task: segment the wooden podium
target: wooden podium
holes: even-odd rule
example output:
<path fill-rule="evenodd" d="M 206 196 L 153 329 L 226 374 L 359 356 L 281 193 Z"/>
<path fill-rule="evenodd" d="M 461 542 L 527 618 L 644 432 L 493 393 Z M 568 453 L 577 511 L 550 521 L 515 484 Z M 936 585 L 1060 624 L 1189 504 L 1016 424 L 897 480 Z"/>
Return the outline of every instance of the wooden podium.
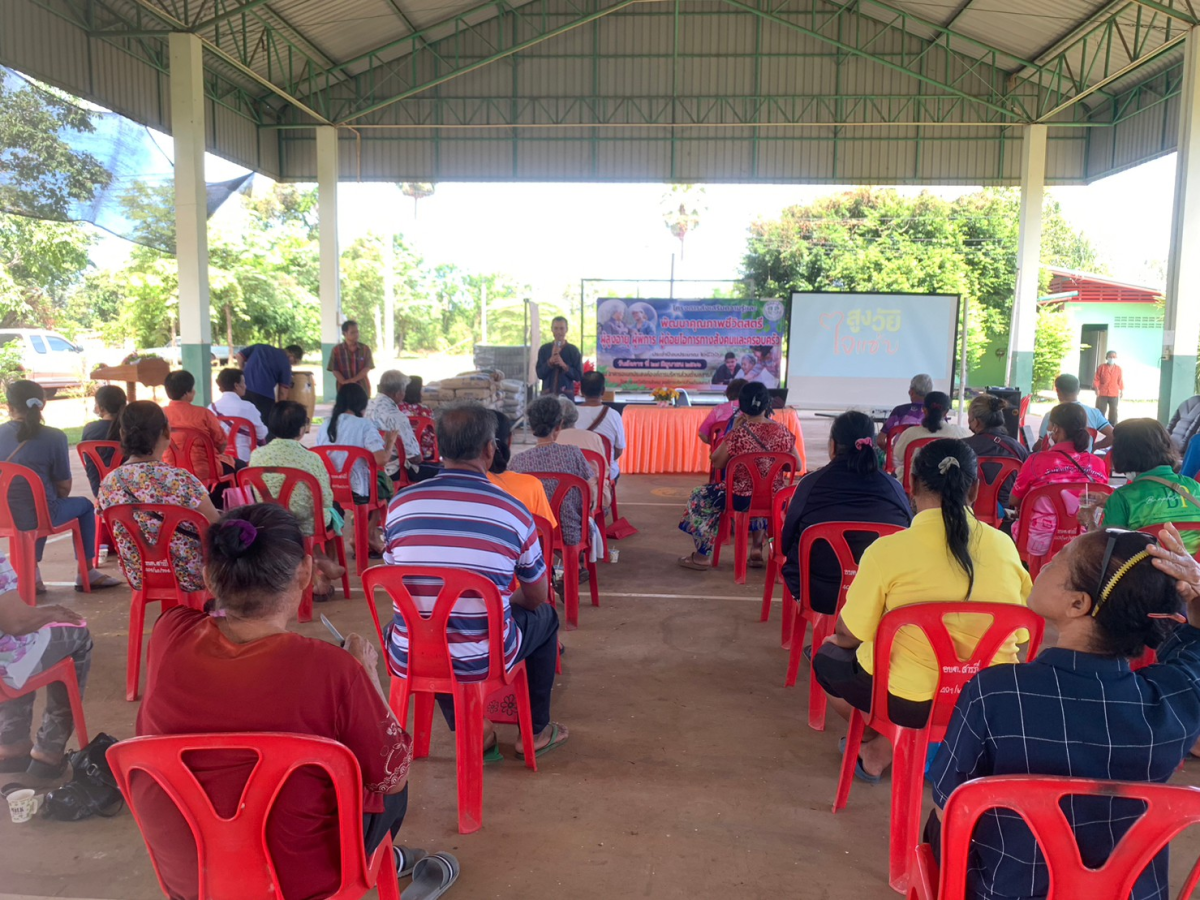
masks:
<path fill-rule="evenodd" d="M 151 358 L 135 363 L 116 366 L 100 367 L 91 372 L 90 377 L 92 381 L 125 381 L 128 402 L 136 400 L 136 388 L 138 383 L 150 387 L 163 385 L 167 374 L 171 371 L 169 362 L 160 358 Z"/>

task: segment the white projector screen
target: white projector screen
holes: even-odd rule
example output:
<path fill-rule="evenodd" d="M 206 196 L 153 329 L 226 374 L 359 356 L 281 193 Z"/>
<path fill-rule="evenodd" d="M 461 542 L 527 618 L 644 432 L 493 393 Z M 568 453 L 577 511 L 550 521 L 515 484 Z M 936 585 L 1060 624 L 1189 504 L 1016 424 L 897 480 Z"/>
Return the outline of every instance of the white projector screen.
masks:
<path fill-rule="evenodd" d="M 958 295 L 859 293 L 794 293 L 792 297 L 787 366 L 788 406 L 807 409 L 890 408 L 904 401 L 913 375 L 926 372 L 933 378 L 934 388 L 951 394 L 954 377 L 959 303 Z"/>

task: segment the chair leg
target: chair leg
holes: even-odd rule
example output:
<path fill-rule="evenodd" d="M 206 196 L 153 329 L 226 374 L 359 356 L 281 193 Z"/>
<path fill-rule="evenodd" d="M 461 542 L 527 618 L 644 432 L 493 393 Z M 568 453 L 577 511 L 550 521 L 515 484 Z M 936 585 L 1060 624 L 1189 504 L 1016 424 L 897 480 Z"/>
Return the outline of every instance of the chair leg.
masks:
<path fill-rule="evenodd" d="M 455 691 L 456 751 L 456 761 L 458 796 L 458 824 L 460 833 L 468 834 L 478 830 L 482 824 L 483 784 L 483 735 L 484 699 L 481 686 L 477 684 L 464 685 L 458 684 Z"/>
<path fill-rule="evenodd" d="M 928 741 L 920 739 L 928 732 L 908 729 L 901 729 L 894 746 L 892 778 L 891 823 L 889 846 L 889 883 L 893 889 L 901 893 L 907 892 L 912 861 L 919 835 L 924 782 L 924 751 Z"/>
<path fill-rule="evenodd" d="M 562 551 L 563 569 L 563 598 L 568 630 L 578 628 L 580 599 L 579 590 L 579 561 L 580 553 L 578 545 L 573 547 L 564 547 Z"/>
<path fill-rule="evenodd" d="M 781 645 L 784 649 L 789 647 L 794 629 L 794 624 L 797 613 L 797 605 L 785 582 L 782 590 Z"/>
<path fill-rule="evenodd" d="M 843 757 L 833 810 L 835 813 L 846 806 L 853 781 L 859 753 L 865 728 L 865 718 L 859 710 L 852 710 L 846 740 L 846 749 Z"/>
<path fill-rule="evenodd" d="M 735 513 L 733 525 L 735 538 L 735 559 L 734 563 L 735 583 L 740 584 L 746 584 L 750 538 L 750 520 L 748 514 L 740 513 Z"/>
<path fill-rule="evenodd" d="M 793 623 L 790 633 L 791 641 L 789 651 L 789 660 L 785 686 L 793 687 L 796 682 L 801 661 L 804 642 L 808 629 L 808 619 L 800 614 L 798 604 L 792 604 L 791 615 Z"/>
<path fill-rule="evenodd" d="M 585 564 L 589 575 L 589 587 L 592 607 L 600 607 L 597 568 L 597 563 L 588 559 Z"/>
<path fill-rule="evenodd" d="M 775 585 L 778 577 L 778 568 L 775 556 L 771 554 L 767 560 L 762 606 L 760 612 L 760 622 L 765 622 L 769 620 Z"/>
<path fill-rule="evenodd" d="M 727 538 L 727 534 L 729 526 L 729 514 L 722 512 L 718 523 L 717 534 L 713 549 L 713 559 L 712 566 L 715 570 L 719 565 L 721 546 Z"/>
<path fill-rule="evenodd" d="M 356 568 L 357 575 L 361 578 L 369 561 L 369 516 L 365 506 L 354 506 L 354 532 Z"/>
<path fill-rule="evenodd" d="M 9 547 L 12 561 L 18 575 L 18 593 L 22 600 L 29 606 L 36 606 L 36 571 L 37 565 L 36 558 L 35 541 L 32 536 L 24 533 L 10 534 Z"/>
<path fill-rule="evenodd" d="M 127 664 L 126 697 L 127 701 L 136 701 L 138 697 L 141 652 L 146 602 L 144 592 L 140 591 L 133 591 L 130 610 L 130 621 L 127 645 Z"/>
<path fill-rule="evenodd" d="M 826 723 L 827 697 L 824 690 L 817 681 L 814 667 L 810 663 L 809 681 L 809 725 L 813 730 L 824 731 Z M 814 624 L 812 645 L 814 657 L 817 650 L 823 645 L 825 640 L 832 632 L 832 627 L 836 620 L 832 616 L 821 615 Z"/>
<path fill-rule="evenodd" d="M 75 730 L 81 747 L 85 747 L 89 742 L 89 738 L 83 709 L 82 698 L 75 665 L 73 660 L 67 659 L 65 663 L 63 676 L 62 680 L 67 691 Z"/>
<path fill-rule="evenodd" d="M 517 703 L 518 722 L 522 743 L 525 749 L 525 764 L 527 768 L 537 772 L 537 759 L 534 747 L 536 737 L 533 729 L 527 672 L 523 665 L 519 670 L 513 674 L 512 682 Z"/>
<path fill-rule="evenodd" d="M 374 881 L 380 900 L 400 900 L 401 894 L 394 860 L 393 845 L 390 834 L 385 834 L 384 838 L 376 849 L 375 853 L 369 863 Z"/>
<path fill-rule="evenodd" d="M 390 681 L 388 704 L 401 727 L 407 729 L 408 725 L 408 708 L 411 693 L 409 687 L 410 683 L 408 679 L 391 676 Z"/>
<path fill-rule="evenodd" d="M 429 757 L 435 701 L 435 695 L 427 692 L 419 692 L 415 694 L 413 733 L 414 741 L 414 758 L 424 758 Z"/>
<path fill-rule="evenodd" d="M 72 520 L 69 527 L 73 540 L 80 580 L 86 593 L 91 593 L 90 570 L 91 569 L 89 551 L 84 545 L 78 521 Z"/>
<path fill-rule="evenodd" d="M 344 537 L 338 535 L 333 538 L 333 542 L 339 565 L 343 568 L 343 574 L 341 578 L 344 597 L 347 601 L 351 597 L 349 567 L 348 569 L 347 562 Z"/>

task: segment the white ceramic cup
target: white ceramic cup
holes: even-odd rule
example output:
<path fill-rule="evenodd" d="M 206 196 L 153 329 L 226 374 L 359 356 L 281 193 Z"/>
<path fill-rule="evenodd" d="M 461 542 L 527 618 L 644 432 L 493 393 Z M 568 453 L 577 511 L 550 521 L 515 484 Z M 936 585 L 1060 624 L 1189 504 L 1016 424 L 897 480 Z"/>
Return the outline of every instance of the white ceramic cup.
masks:
<path fill-rule="evenodd" d="M 97 558 L 97 564 L 100 565 L 104 564 L 107 560 L 109 553 L 109 546 L 106 544 L 101 544 L 98 549 Z"/>
<path fill-rule="evenodd" d="M 619 549 L 613 548 L 609 548 L 609 563 L 612 564 L 617 563 L 619 559 Z"/>
<path fill-rule="evenodd" d="M 19 824 L 30 821 L 40 807 L 42 801 L 33 789 L 22 789 L 11 793 L 6 797 L 12 821 Z"/>

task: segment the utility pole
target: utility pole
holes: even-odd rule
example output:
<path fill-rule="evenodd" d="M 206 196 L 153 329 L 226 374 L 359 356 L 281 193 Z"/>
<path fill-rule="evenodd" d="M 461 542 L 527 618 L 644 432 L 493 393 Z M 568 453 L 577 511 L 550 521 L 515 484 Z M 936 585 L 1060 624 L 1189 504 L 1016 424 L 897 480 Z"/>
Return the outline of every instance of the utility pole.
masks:
<path fill-rule="evenodd" d="M 481 330 L 482 332 L 481 343 L 485 345 L 488 343 L 487 306 L 487 287 L 486 282 L 481 282 Z"/>
<path fill-rule="evenodd" d="M 383 341 L 387 349 L 385 359 L 389 362 L 395 359 L 397 355 L 395 344 L 395 265 L 394 236 L 390 232 L 385 236 L 383 252 L 384 316 Z"/>

